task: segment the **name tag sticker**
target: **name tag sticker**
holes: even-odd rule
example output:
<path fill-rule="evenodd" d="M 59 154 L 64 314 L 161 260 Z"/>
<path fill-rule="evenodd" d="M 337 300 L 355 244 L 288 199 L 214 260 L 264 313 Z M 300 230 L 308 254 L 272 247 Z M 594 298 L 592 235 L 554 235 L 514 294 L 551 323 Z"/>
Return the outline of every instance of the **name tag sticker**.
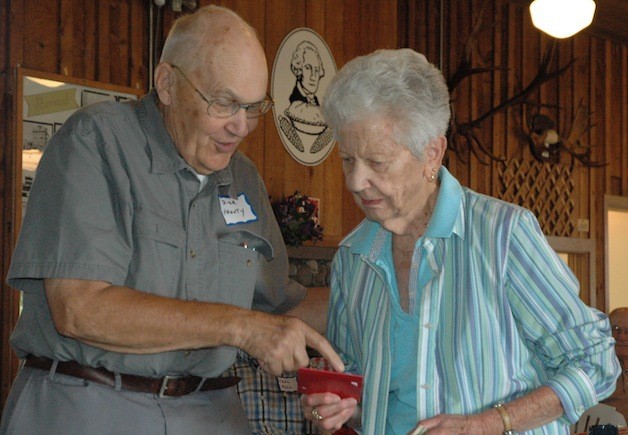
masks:
<path fill-rule="evenodd" d="M 219 196 L 221 210 L 224 218 L 227 225 L 232 225 L 257 221 L 258 218 L 255 214 L 245 194 L 243 193 L 236 198 L 232 198 L 228 196 Z"/>
<path fill-rule="evenodd" d="M 279 386 L 282 392 L 296 392 L 298 391 L 298 387 L 297 378 L 295 377 L 279 377 L 277 378 L 278 380 Z"/>

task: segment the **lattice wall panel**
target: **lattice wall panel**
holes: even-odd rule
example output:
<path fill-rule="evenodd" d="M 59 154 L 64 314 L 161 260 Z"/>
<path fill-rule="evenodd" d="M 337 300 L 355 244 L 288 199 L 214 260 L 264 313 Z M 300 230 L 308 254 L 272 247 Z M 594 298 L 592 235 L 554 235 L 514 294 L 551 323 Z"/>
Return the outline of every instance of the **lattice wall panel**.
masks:
<path fill-rule="evenodd" d="M 527 160 L 514 158 L 498 166 L 500 182 L 499 198 L 517 204 L 529 209 L 536 215 L 545 235 L 571 237 L 575 230 L 575 224 L 572 218 L 575 206 L 573 199 L 575 184 L 572 178 L 573 168 L 566 165 L 552 165 L 534 160 Z"/>

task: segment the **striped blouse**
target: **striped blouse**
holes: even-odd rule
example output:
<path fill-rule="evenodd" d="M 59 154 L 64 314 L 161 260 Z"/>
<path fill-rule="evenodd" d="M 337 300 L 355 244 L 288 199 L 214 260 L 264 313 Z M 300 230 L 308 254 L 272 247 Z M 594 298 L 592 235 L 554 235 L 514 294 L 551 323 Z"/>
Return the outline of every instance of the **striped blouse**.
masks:
<path fill-rule="evenodd" d="M 586 410 L 611 394 L 620 371 L 608 320 L 604 314 L 585 305 L 578 297 L 579 284 L 571 271 L 549 246 L 533 214 L 522 208 L 463 188 L 444 167 L 439 174 L 441 188 L 434 213 L 424 237 L 418 240 L 416 248 L 423 254 L 413 256 L 426 263 L 412 266 L 429 275 L 425 285 L 411 290 L 416 296 L 416 313 L 419 318 L 416 379 L 407 380 L 416 384 L 417 421 L 443 413 L 458 414 L 478 413 L 499 402 L 508 402 L 543 385 L 549 386 L 558 396 L 566 412 L 561 418 L 526 434 L 569 434 L 569 426 Z M 362 406 L 362 431 L 367 434 L 384 434 L 385 430 L 392 361 L 390 343 L 392 308 L 387 274 L 394 273 L 383 268 L 382 258 L 385 249 L 390 249 L 391 234 L 375 222 L 365 220 L 342 241 L 333 263 L 327 337 L 341 354 L 350 370 L 364 374 L 365 382 Z"/>

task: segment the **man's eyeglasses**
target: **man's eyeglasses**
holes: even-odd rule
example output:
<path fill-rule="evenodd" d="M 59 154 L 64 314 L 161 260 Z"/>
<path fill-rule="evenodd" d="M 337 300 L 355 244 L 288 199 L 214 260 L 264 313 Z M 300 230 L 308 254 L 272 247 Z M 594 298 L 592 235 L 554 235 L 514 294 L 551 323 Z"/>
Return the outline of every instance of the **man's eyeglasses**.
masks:
<path fill-rule="evenodd" d="M 217 118 L 227 118 L 236 114 L 241 108 L 245 110 L 247 118 L 251 119 L 260 117 L 270 110 L 274 103 L 271 97 L 267 94 L 267 98 L 258 102 L 244 104 L 223 98 L 218 98 L 208 99 L 201 93 L 187 76 L 177 65 L 171 64 L 172 68 L 179 72 L 186 81 L 208 105 L 207 112 L 209 116 Z"/>

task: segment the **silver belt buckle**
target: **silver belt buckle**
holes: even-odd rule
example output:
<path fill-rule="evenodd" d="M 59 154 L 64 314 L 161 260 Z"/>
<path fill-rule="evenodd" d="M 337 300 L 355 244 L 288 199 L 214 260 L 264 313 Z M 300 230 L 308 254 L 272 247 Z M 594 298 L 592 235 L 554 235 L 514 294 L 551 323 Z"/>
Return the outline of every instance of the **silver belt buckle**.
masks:
<path fill-rule="evenodd" d="M 158 396 L 160 398 L 169 397 L 164 395 L 167 390 L 169 380 L 173 379 L 177 379 L 181 377 L 182 376 L 173 376 L 165 375 L 162 379 L 162 381 Z"/>

